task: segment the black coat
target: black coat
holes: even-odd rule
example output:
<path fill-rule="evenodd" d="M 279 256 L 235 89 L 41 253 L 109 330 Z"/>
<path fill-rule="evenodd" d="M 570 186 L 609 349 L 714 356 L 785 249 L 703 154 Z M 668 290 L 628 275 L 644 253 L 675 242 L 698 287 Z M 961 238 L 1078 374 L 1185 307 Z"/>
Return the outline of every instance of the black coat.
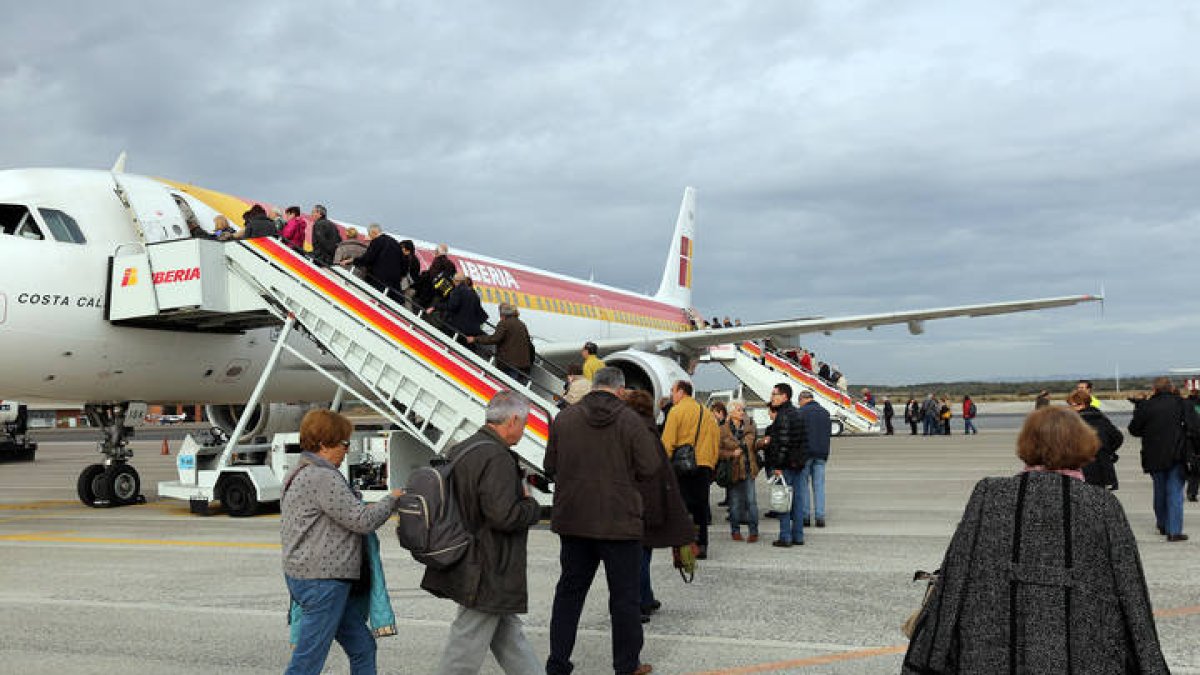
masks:
<path fill-rule="evenodd" d="M 657 427 L 652 418 L 642 418 L 657 444 L 660 463 L 658 471 L 649 479 L 636 481 L 643 503 L 643 529 L 642 546 L 649 548 L 664 548 L 684 545 L 695 541 L 695 531 L 693 521 L 683 501 L 677 479 L 658 436 Z"/>
<path fill-rule="evenodd" d="M 1128 428 L 1131 434 L 1142 439 L 1141 462 L 1143 470 L 1148 473 L 1168 470 L 1182 461 L 1181 453 L 1184 440 L 1184 429 L 1181 422 L 1186 424 L 1190 434 L 1194 437 L 1200 436 L 1200 419 L 1191 404 L 1173 393 L 1159 391 L 1147 400 L 1136 402 L 1133 416 Z"/>
<path fill-rule="evenodd" d="M 1123 443 L 1125 437 L 1098 408 L 1089 407 L 1079 412 L 1081 418 L 1095 430 L 1102 444 L 1093 462 L 1083 467 L 1086 482 L 1093 485 L 1116 488 L 1118 483 L 1115 467 L 1118 458 L 1117 451 Z"/>
<path fill-rule="evenodd" d="M 366 251 L 355 261 L 355 265 L 366 270 L 368 283 L 380 290 L 387 288 L 401 290 L 403 281 L 408 270 L 408 259 L 397 241 L 387 234 L 381 234 L 372 240 Z"/>
<path fill-rule="evenodd" d="M 889 401 L 885 401 L 883 405 L 883 415 L 886 420 L 891 420 L 894 416 L 894 409 L 893 404 Z"/>
<path fill-rule="evenodd" d="M 267 216 L 263 215 L 248 219 L 245 223 L 244 239 L 275 236 L 277 234 L 277 230 L 275 222 Z"/>
<path fill-rule="evenodd" d="M 471 336 L 478 336 L 483 334 L 481 326 L 488 318 L 488 314 L 484 311 L 478 294 L 465 283 L 455 285 L 443 308 L 443 318 L 447 324 L 461 334 Z"/>
<path fill-rule="evenodd" d="M 1006 478 L 985 478 L 976 486 L 943 560 L 940 579 L 920 616 L 901 673 L 983 675 L 1017 673 L 1028 675 L 1113 675 L 1169 673 L 1160 648 L 1136 542 L 1119 500 L 1107 491 L 1052 472 L 1034 472 Z"/>
<path fill-rule="evenodd" d="M 328 265 L 333 264 L 333 258 L 337 247 L 341 240 L 341 236 L 335 225 L 326 218 L 321 218 L 313 224 L 312 234 L 313 256 L 316 261 Z"/>
<path fill-rule="evenodd" d="M 534 498 L 523 496 L 519 466 L 515 455 L 487 426 L 451 450 L 447 456 L 452 460 L 457 451 L 480 440 L 493 441 L 474 449 L 456 465 L 451 475 L 455 499 L 465 526 L 475 536 L 468 553 L 460 563 L 446 570 L 427 568 L 420 586 L 435 596 L 449 598 L 466 607 L 489 613 L 523 613 L 527 611 L 527 530 L 539 521 L 540 507 Z"/>
<path fill-rule="evenodd" d="M 804 466 L 807 449 L 805 424 L 799 410 L 789 401 L 779 408 L 774 422 L 771 427 L 770 440 L 766 462 L 772 469 L 800 469 Z"/>

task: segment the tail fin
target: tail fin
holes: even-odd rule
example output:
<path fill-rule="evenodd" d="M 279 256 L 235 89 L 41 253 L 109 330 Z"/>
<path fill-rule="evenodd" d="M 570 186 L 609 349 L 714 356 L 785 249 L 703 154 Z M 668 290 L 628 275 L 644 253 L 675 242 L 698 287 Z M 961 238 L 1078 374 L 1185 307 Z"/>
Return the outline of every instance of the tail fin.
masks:
<path fill-rule="evenodd" d="M 655 299 L 682 308 L 691 308 L 695 229 L 695 190 L 691 187 L 686 187 L 678 215 L 671 245 L 659 289 L 655 295 Z"/>

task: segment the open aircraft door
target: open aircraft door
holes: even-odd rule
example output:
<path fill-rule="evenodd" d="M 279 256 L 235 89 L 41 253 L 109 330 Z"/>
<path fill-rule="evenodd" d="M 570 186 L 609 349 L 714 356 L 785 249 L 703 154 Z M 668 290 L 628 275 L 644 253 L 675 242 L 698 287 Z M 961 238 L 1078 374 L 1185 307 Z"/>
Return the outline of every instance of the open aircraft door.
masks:
<path fill-rule="evenodd" d="M 182 212 L 169 191 L 162 184 L 143 178 L 113 173 L 114 192 L 128 213 L 142 243 L 147 244 L 189 237 L 189 231 Z"/>

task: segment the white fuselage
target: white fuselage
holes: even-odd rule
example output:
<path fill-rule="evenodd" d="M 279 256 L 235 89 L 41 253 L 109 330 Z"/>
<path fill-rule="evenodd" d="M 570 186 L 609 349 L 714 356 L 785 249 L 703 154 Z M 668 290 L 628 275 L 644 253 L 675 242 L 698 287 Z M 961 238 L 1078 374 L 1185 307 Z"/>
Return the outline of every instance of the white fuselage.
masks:
<path fill-rule="evenodd" d="M 39 215 L 42 239 L 0 234 L 0 354 L 6 355 L 0 389 L 4 396 L 24 400 L 244 403 L 271 351 L 274 329 L 258 329 L 239 334 L 202 333 L 116 326 L 105 319 L 105 297 L 109 279 L 109 259 L 117 248 L 178 237 L 181 217 L 154 200 L 156 190 L 184 201 L 206 227 L 219 212 L 213 202 L 156 180 L 101 171 L 23 170 L 0 172 L 0 205 L 23 205 L 31 210 L 54 209 L 72 216 L 87 242 L 56 241 Z M 651 338 L 682 329 L 685 311 L 650 298 L 464 252 L 452 252 L 452 256 L 475 281 L 493 318 L 497 302 L 517 300 L 523 318 L 538 341 L 565 342 L 633 335 Z M 281 402 L 329 400 L 335 389 L 328 381 L 285 353 L 265 393 L 266 400 Z M 114 191 L 119 178 L 139 219 L 137 223 Z M 321 353 L 302 336 L 289 339 L 319 361 Z"/>

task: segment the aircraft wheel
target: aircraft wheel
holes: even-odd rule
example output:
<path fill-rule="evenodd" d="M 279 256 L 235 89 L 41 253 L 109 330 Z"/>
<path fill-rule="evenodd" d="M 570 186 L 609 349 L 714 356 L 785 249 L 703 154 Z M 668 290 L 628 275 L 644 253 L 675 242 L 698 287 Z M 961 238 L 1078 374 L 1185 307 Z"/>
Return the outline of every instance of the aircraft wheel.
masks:
<path fill-rule="evenodd" d="M 844 424 L 841 420 L 837 419 L 831 419 L 831 436 L 840 436 L 844 431 Z"/>
<path fill-rule="evenodd" d="M 109 495 L 114 504 L 119 506 L 130 505 L 137 502 L 140 492 L 140 477 L 135 468 L 127 464 L 115 464 L 108 469 L 106 477 L 109 487 Z"/>
<path fill-rule="evenodd" d="M 105 466 L 101 464 L 92 464 L 85 468 L 78 477 L 77 482 L 77 494 L 82 504 L 89 506 L 94 506 L 97 498 L 95 487 L 96 479 L 103 476 L 106 470 Z"/>
<path fill-rule="evenodd" d="M 233 476 L 225 483 L 221 498 L 222 504 L 228 514 L 232 517 L 247 517 L 255 515 L 258 509 L 257 495 L 254 487 L 250 480 L 244 476 Z"/>

